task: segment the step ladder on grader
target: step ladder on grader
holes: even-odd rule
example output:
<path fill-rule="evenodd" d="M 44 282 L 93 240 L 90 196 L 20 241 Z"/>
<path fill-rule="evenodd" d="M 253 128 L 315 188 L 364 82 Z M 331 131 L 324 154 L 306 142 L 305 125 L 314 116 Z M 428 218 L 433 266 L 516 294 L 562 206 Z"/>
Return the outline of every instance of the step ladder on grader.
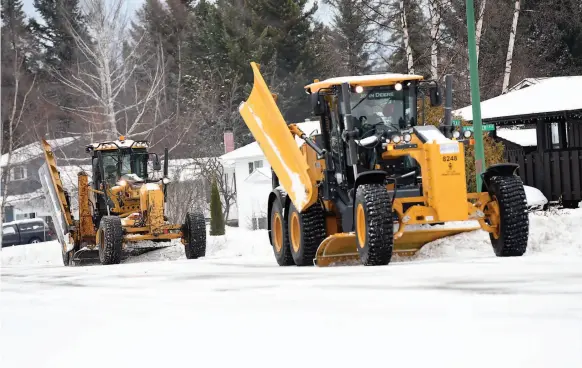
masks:
<path fill-rule="evenodd" d="M 312 113 L 320 119 L 320 133 L 308 137 L 295 125 L 286 123 L 256 64 L 250 63 L 254 74 L 254 85 L 249 97 L 239 107 L 240 113 L 261 148 L 273 170 L 273 188 L 268 197 L 268 228 L 275 257 L 279 265 L 320 266 L 360 263 L 364 265 L 388 265 L 393 254 L 412 255 L 429 242 L 464 232 L 481 229 L 488 232 L 495 256 L 523 256 L 528 242 L 529 226 L 524 187 L 514 164 L 491 165 L 482 175 L 484 187 L 476 193 L 467 193 L 464 148 L 469 137 L 457 130 L 447 137 L 439 127 L 417 122 L 417 99 L 420 93 L 428 93 L 432 105 L 441 105 L 439 86 L 416 75 L 387 74 L 333 78 L 306 85 Z M 452 227 L 451 222 L 475 223 L 475 225 Z M 297 144 L 296 137 L 301 138 L 301 146 Z"/>
<path fill-rule="evenodd" d="M 149 179 L 148 163 L 152 163 L 153 171 L 161 171 L 161 166 L 158 154 L 148 152 L 148 142 L 128 140 L 122 136 L 117 140 L 90 144 L 86 149 L 92 160 L 92 181 L 89 183 L 89 174 L 84 171 L 79 172 L 77 185 L 78 217 L 74 217 L 69 194 L 65 188 L 57 166 L 55 155 L 50 146 L 44 139 L 41 143 L 46 161 L 39 170 L 39 175 L 51 213 L 60 245 L 64 266 L 98 261 L 102 264 L 119 264 L 123 256 L 140 253 L 170 245 L 171 239 L 182 239 L 187 259 L 196 259 L 205 256 L 206 246 L 206 225 L 203 211 L 194 211 L 186 214 L 184 224 L 173 224 L 168 222 L 165 201 L 166 191 L 170 181 L 168 177 L 168 150 L 165 149 L 163 179 Z"/>

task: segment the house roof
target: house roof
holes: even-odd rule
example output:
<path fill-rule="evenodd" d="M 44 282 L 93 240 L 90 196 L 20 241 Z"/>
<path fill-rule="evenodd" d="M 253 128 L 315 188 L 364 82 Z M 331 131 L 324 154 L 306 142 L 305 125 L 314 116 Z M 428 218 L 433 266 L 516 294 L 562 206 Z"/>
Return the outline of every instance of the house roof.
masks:
<path fill-rule="evenodd" d="M 10 165 L 16 165 L 24 163 L 43 155 L 43 151 L 39 141 L 31 144 L 21 147 L 13 151 L 10 160 Z M 65 137 L 47 141 L 54 151 L 58 148 L 62 148 L 69 145 L 78 138 L 72 137 Z M 8 163 L 8 158 L 9 154 L 7 153 L 2 155 L 0 163 L 0 167 L 5 167 Z"/>
<path fill-rule="evenodd" d="M 481 116 L 483 120 L 510 117 L 514 117 L 545 113 L 582 110 L 582 99 L 579 94 L 582 89 L 582 76 L 566 76 L 566 77 L 540 78 L 526 88 L 522 85 L 521 89 L 515 90 L 488 100 L 481 102 Z M 472 106 L 468 106 L 454 112 L 454 114 L 459 115 L 464 119 L 471 122 L 473 118 Z"/>
<path fill-rule="evenodd" d="M 261 148 L 256 141 L 251 143 L 225 154 L 220 157 L 223 161 L 229 162 L 230 161 L 234 161 L 256 157 L 264 157 L 264 154 Z M 313 133 L 319 133 L 320 127 L 320 121 L 306 121 L 295 124 L 308 136 Z M 300 137 L 294 137 L 299 147 L 304 141 Z"/>

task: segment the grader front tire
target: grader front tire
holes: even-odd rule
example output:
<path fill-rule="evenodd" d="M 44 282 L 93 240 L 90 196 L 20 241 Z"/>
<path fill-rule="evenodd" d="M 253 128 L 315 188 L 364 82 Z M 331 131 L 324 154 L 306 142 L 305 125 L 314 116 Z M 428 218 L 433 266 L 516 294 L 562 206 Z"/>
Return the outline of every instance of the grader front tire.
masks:
<path fill-rule="evenodd" d="M 312 266 L 317 250 L 319 246 L 326 236 L 325 219 L 322 207 L 317 203 L 306 209 L 300 214 L 291 202 L 289 209 L 288 224 L 288 232 L 290 240 L 290 247 L 291 253 L 294 263 L 298 266 Z"/>
<path fill-rule="evenodd" d="M 187 259 L 196 259 L 205 256 L 206 250 L 206 224 L 205 219 L 202 213 L 196 212 L 198 213 L 187 213 L 184 226 L 183 227 L 183 234 L 185 246 L 185 254 Z"/>
<path fill-rule="evenodd" d="M 279 266 L 290 266 L 295 264 L 291 252 L 288 233 L 287 224 L 285 220 L 281 204 L 279 200 L 275 199 L 272 205 L 270 217 L 271 225 L 270 238 L 276 260 Z"/>
<path fill-rule="evenodd" d="M 512 257 L 521 256 L 526 252 L 529 233 L 529 221 L 527 207 L 527 202 L 525 192 L 521 178 L 517 176 L 500 176 L 491 178 L 489 185 L 489 192 L 493 200 L 489 206 L 489 212 L 493 212 L 498 214 L 498 231 L 494 233 L 490 233 L 490 238 L 495 255 L 499 257 Z"/>
<path fill-rule="evenodd" d="M 120 218 L 115 216 L 105 216 L 101 218 L 99 229 L 99 257 L 102 265 L 118 264 L 121 262 L 123 235 L 122 225 Z"/>
<path fill-rule="evenodd" d="M 367 266 L 386 265 L 390 262 L 393 251 L 393 222 L 391 200 L 386 188 L 382 185 L 378 184 L 364 184 L 357 187 L 354 220 L 356 232 L 356 239 L 359 256 L 362 264 Z"/>

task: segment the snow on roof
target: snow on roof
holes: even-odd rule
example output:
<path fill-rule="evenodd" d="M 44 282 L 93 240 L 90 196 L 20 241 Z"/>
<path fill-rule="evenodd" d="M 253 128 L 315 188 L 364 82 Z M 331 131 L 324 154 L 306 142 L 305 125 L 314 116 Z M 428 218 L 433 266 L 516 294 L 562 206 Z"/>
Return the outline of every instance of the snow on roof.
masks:
<path fill-rule="evenodd" d="M 481 102 L 481 114 L 482 119 L 488 119 L 532 114 L 550 112 L 570 111 L 582 109 L 582 99 L 579 94 L 582 89 L 582 76 L 573 76 L 569 77 L 559 77 L 540 79 L 535 83 L 526 88 L 519 89 L 496 97 L 485 101 Z M 472 107 L 468 106 L 453 112 L 457 115 L 462 116 L 464 120 L 472 121 Z"/>
<path fill-rule="evenodd" d="M 36 142 L 17 149 L 13 151 L 10 160 L 10 165 L 21 164 L 36 158 L 44 153 L 43 152 L 40 142 Z M 54 151 L 70 144 L 78 138 L 72 137 L 65 137 L 61 138 L 52 140 L 47 140 L 47 141 Z M 8 153 L 2 155 L 0 163 L 0 167 L 5 167 L 8 163 Z"/>
<path fill-rule="evenodd" d="M 504 139 L 524 147 L 537 146 L 537 132 L 535 128 L 521 129 L 512 129 L 502 128 L 496 130 L 497 136 Z"/>
<path fill-rule="evenodd" d="M 244 159 L 256 157 L 264 157 L 264 153 L 257 142 L 253 142 L 223 155 L 220 158 L 224 161 L 229 162 Z M 314 133 L 320 133 L 320 121 L 307 121 L 295 124 L 308 136 Z M 299 147 L 304 141 L 300 137 L 294 137 Z"/>
<path fill-rule="evenodd" d="M 271 181 L 272 175 L 272 171 L 268 168 L 262 167 L 254 170 L 245 180 L 247 182 L 260 182 Z"/>

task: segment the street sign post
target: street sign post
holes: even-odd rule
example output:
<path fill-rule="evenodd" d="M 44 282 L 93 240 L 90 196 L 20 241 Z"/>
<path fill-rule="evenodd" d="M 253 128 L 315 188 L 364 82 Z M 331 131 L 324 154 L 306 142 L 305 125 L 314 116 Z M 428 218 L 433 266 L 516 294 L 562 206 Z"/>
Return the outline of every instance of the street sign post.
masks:
<path fill-rule="evenodd" d="M 485 171 L 485 165 L 483 139 L 481 121 L 480 96 L 478 62 L 476 48 L 476 36 L 474 10 L 474 0 L 466 0 L 466 13 L 467 21 L 468 43 L 468 47 L 470 71 L 470 76 L 471 98 L 473 117 L 472 118 L 474 130 L 475 146 L 476 192 L 481 192 L 482 188 L 480 175 Z"/>

